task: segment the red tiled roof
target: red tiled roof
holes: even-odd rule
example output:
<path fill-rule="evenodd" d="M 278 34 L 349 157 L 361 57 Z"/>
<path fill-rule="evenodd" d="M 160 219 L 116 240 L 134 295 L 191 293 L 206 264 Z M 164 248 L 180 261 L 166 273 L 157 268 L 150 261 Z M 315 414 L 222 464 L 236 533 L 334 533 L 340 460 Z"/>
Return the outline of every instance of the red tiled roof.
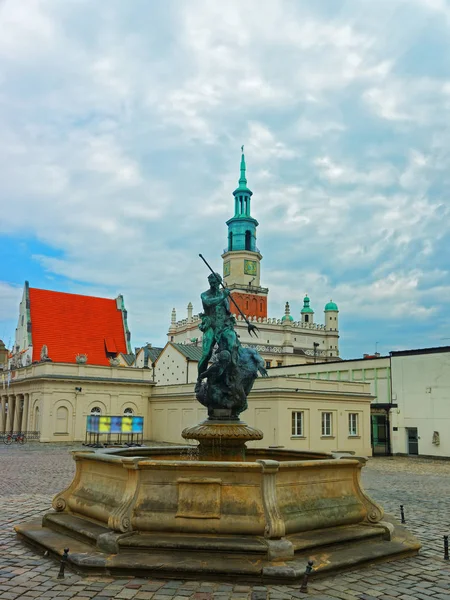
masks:
<path fill-rule="evenodd" d="M 40 359 L 41 348 L 45 344 L 48 349 L 48 356 L 54 362 L 76 363 L 75 356 L 79 354 L 87 354 L 87 364 L 108 365 L 107 346 L 110 351 L 127 353 L 127 348 L 122 313 L 117 307 L 116 300 L 43 290 L 29 287 L 31 327 L 33 350 L 33 361 Z"/>

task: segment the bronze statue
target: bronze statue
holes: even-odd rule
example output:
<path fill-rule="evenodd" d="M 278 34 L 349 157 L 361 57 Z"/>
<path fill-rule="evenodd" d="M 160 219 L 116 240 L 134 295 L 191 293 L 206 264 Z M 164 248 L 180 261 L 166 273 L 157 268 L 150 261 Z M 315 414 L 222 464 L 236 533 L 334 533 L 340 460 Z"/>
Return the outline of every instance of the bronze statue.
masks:
<path fill-rule="evenodd" d="M 235 329 L 236 321 L 230 310 L 230 299 L 235 304 L 228 289 L 223 286 L 221 276 L 213 271 L 204 258 L 200 255 L 211 271 L 208 280 L 210 288 L 201 295 L 203 311 L 199 328 L 203 333 L 203 353 L 198 365 L 198 378 L 195 390 L 198 401 L 208 408 L 208 414 L 210 418 L 238 419 L 240 413 L 247 408 L 247 397 L 259 372 L 263 376 L 267 375 L 262 358 L 255 349 L 242 347 Z M 251 324 L 237 307 L 247 324 L 250 332 L 258 330 L 255 325 Z M 212 359 L 212 365 L 207 366 Z"/>

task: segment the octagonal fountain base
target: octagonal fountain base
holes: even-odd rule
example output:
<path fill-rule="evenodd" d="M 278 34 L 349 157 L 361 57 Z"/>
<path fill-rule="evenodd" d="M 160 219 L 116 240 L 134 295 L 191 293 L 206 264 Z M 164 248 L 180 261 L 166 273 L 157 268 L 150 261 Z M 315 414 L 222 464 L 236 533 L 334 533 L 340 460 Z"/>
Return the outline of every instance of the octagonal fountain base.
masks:
<path fill-rule="evenodd" d="M 404 528 L 383 516 L 383 510 L 365 494 L 360 485 L 360 474 L 364 461 L 352 458 L 336 459 L 325 453 L 302 452 L 276 449 L 247 449 L 244 461 L 195 460 L 185 447 L 142 448 L 73 452 L 77 470 L 73 482 L 53 500 L 54 511 L 37 520 L 19 525 L 15 529 L 26 541 L 61 557 L 64 548 L 69 548 L 69 564 L 75 571 L 87 573 L 185 579 L 243 580 L 247 582 L 293 582 L 302 578 L 307 560 L 314 560 L 314 576 L 382 560 L 389 560 L 418 553 L 420 545 Z"/>

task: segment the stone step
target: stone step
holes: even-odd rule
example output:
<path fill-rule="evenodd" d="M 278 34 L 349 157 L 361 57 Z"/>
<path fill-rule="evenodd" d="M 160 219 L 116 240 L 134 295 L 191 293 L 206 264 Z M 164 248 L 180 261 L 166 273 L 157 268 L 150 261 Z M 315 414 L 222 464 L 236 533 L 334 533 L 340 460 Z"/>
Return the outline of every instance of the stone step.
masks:
<path fill-rule="evenodd" d="M 42 526 L 52 530 L 72 537 L 84 543 L 95 546 L 97 542 L 98 537 L 103 534 L 107 534 L 110 530 L 106 527 L 95 522 L 66 513 L 52 512 L 46 514 L 42 520 Z"/>
<path fill-rule="evenodd" d="M 207 535 L 202 536 L 193 534 L 151 532 L 146 533 L 140 533 L 128 534 L 118 541 L 118 552 L 129 552 L 146 549 L 170 549 L 174 550 L 243 553 L 250 553 L 258 555 L 267 553 L 267 543 L 264 537 Z M 319 530 L 315 530 L 291 535 L 286 538 L 293 544 L 295 552 L 312 551 L 318 547 L 332 546 L 350 541 L 366 540 L 384 537 L 385 530 L 378 526 L 355 525 Z M 51 512 L 43 517 L 43 525 L 61 533 L 71 536 L 80 541 L 95 546 L 100 535 L 110 533 L 109 529 L 97 523 L 66 513 Z"/>
<path fill-rule="evenodd" d="M 356 569 L 378 563 L 416 555 L 421 547 L 420 543 L 404 528 L 397 524 L 391 540 L 374 539 L 342 544 L 331 547 L 323 547 L 317 548 L 313 551 L 297 552 L 294 560 L 280 564 L 265 565 L 262 571 L 263 580 L 267 583 L 287 583 L 302 580 L 308 560 L 313 560 L 313 572 L 311 577 L 316 578 L 326 577 L 338 572 Z"/>
<path fill-rule="evenodd" d="M 331 528 L 318 530 L 314 530 L 293 534 L 285 537 L 293 544 L 296 553 L 308 550 L 312 551 L 314 548 L 332 546 L 352 541 L 356 542 L 362 540 L 372 540 L 375 538 L 383 539 L 386 534 L 386 529 L 378 525 L 355 525 L 351 526 L 342 526 Z"/>
<path fill-rule="evenodd" d="M 194 552 L 181 549 L 167 549 L 159 548 L 110 554 L 98 551 L 89 543 L 85 543 L 66 534 L 47 527 L 42 527 L 39 520 L 15 527 L 16 531 L 28 542 L 41 550 L 45 549 L 55 556 L 61 556 L 64 548 L 69 547 L 69 567 L 78 572 L 93 574 L 105 573 L 116 576 L 133 575 L 139 577 L 152 577 L 186 579 L 198 579 L 200 572 L 202 579 L 209 579 L 272 583 L 288 584 L 301 581 L 308 560 L 314 560 L 314 570 L 312 577 L 319 577 L 377 562 L 396 559 L 416 554 L 421 546 L 407 530 L 397 524 L 391 541 L 378 538 L 362 538 L 358 541 L 343 543 L 329 547 L 317 547 L 313 550 L 309 549 L 297 552 L 293 561 L 269 561 L 260 556 L 224 552 L 220 553 L 201 550 Z"/>
<path fill-rule="evenodd" d="M 198 551 L 240 553 L 263 554 L 267 554 L 267 543 L 263 537 L 212 535 L 214 534 L 203 535 L 154 532 L 156 533 L 140 533 L 124 538 L 119 541 L 120 552 L 124 551 L 131 552 L 138 550 L 148 549 L 161 550 L 167 549 L 189 551 Z"/>

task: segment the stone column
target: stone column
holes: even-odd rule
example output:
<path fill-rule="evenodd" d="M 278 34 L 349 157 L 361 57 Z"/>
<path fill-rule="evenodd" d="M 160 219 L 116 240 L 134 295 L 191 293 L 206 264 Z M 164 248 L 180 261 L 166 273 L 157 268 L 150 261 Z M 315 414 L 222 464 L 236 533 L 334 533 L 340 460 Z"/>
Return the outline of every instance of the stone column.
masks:
<path fill-rule="evenodd" d="M 21 426 L 22 428 L 22 432 L 26 432 L 29 428 L 28 427 L 29 407 L 30 401 L 30 393 L 29 395 L 28 393 L 24 395 L 24 404 L 22 416 L 22 422 Z"/>
<path fill-rule="evenodd" d="M 3 394 L 0 398 L 0 433 L 4 433 L 6 429 L 6 401 L 7 397 Z"/>
<path fill-rule="evenodd" d="M 8 395 L 8 407 L 6 423 L 6 430 L 4 430 L 8 433 L 12 431 L 13 430 L 13 426 L 14 404 L 14 395 Z"/>
<path fill-rule="evenodd" d="M 23 406 L 22 407 L 23 399 L 23 394 L 17 394 L 15 397 L 15 401 L 14 422 L 14 431 L 18 432 L 21 431 L 21 421 Z"/>

